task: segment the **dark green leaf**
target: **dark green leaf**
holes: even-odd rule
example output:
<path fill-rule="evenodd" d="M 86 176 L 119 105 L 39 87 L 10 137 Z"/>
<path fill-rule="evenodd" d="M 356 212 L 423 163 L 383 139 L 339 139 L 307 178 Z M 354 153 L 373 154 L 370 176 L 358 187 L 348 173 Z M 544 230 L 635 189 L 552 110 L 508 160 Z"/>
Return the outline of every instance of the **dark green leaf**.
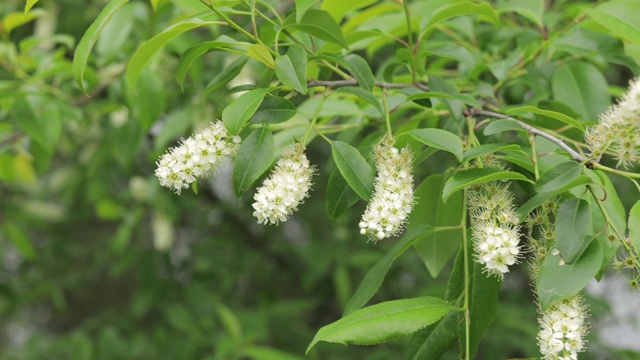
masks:
<path fill-rule="evenodd" d="M 494 168 L 473 168 L 465 170 L 459 171 L 450 178 L 445 185 L 442 196 L 442 200 L 446 202 L 449 197 L 456 192 L 472 185 L 484 183 L 497 180 L 516 180 L 525 181 L 533 183 L 533 182 L 520 173 Z"/>
<path fill-rule="evenodd" d="M 275 61 L 275 72 L 277 77 L 284 84 L 305 95 L 307 91 L 307 55 L 304 49 L 300 45 L 294 44 L 289 47 L 286 55 L 278 56 Z"/>
<path fill-rule="evenodd" d="M 629 226 L 629 236 L 631 243 L 635 249 L 640 249 L 640 201 L 637 201 L 631 209 L 629 213 L 628 228 Z"/>
<path fill-rule="evenodd" d="M 418 240 L 424 236 L 438 232 L 438 230 L 428 225 L 417 225 L 408 230 L 401 240 L 393 246 L 393 248 L 382 257 L 368 272 L 356 291 L 347 304 L 344 311 L 344 315 L 348 315 L 361 308 L 370 300 L 380 287 L 387 273 L 394 261 Z"/>
<path fill-rule="evenodd" d="M 223 46 L 228 44 L 228 43 L 216 41 L 207 41 L 194 46 L 186 50 L 180 57 L 180 59 L 176 69 L 176 80 L 180 86 L 181 90 L 184 90 L 183 85 L 188 71 L 191 66 L 196 59 L 205 54 L 214 50 L 218 49 L 222 49 Z M 226 66 L 223 70 L 224 71 L 228 70 Z"/>
<path fill-rule="evenodd" d="M 346 316 L 339 320 L 320 329 L 308 347 L 307 352 L 317 343 L 321 341 L 344 344 L 348 343 L 366 345 L 380 343 L 396 337 L 412 333 L 433 323 L 447 314 L 453 308 L 448 302 L 434 297 L 422 297 L 418 298 L 406 299 L 383 302 L 357 311 Z"/>
<path fill-rule="evenodd" d="M 483 155 L 491 153 L 509 151 L 517 151 L 521 150 L 519 145 L 515 144 L 491 143 L 493 144 L 486 144 L 477 146 L 465 151 L 463 155 L 464 161 L 464 164 L 470 160 Z"/>
<path fill-rule="evenodd" d="M 130 0 L 111 0 L 100 13 L 87 30 L 79 42 L 74 54 L 73 65 L 73 72 L 76 82 L 82 91 L 86 94 L 83 81 L 85 69 L 88 61 L 89 56 L 100 34 L 103 29 L 122 6 L 123 6 Z"/>
<path fill-rule="evenodd" d="M 25 260 L 32 260 L 36 257 L 36 253 L 31 241 L 25 232 L 19 227 L 15 224 L 5 222 L 2 226 L 4 231 L 8 238 L 12 243 L 15 248 Z"/>
<path fill-rule="evenodd" d="M 610 104 L 610 99 L 608 91 L 608 86 L 605 78 L 594 66 L 584 62 L 575 62 L 570 64 L 566 64 L 558 68 L 555 72 L 552 79 L 552 88 L 555 99 L 562 102 L 581 115 L 584 121 L 591 122 L 597 120 L 599 114 L 605 112 Z"/>
<path fill-rule="evenodd" d="M 375 107 L 382 116 L 384 113 L 377 98 L 369 91 L 362 88 L 356 87 L 346 86 L 338 89 L 337 92 L 350 94 L 358 97 L 366 101 Z"/>
<path fill-rule="evenodd" d="M 233 173 L 233 183 L 236 196 L 240 196 L 261 176 L 267 171 L 273 161 L 274 153 L 274 140 L 271 132 L 265 125 L 264 127 L 253 130 L 247 138 L 242 141 L 236 157 Z"/>
<path fill-rule="evenodd" d="M 548 254 L 540 269 L 539 277 L 537 283 L 538 302 L 543 311 L 555 302 L 561 300 L 569 298 L 583 289 L 599 270 L 602 257 L 602 250 L 599 242 L 592 242 L 590 246 L 586 249 L 578 260 L 572 264 L 561 264 L 561 257 Z"/>
<path fill-rule="evenodd" d="M 552 191 L 537 194 L 520 207 L 516 212 L 520 222 L 524 221 L 529 213 L 535 209 L 543 204 L 547 200 L 551 198 L 575 187 L 580 186 L 586 185 L 592 183 L 592 179 L 585 175 L 581 175 L 576 178 L 562 187 Z"/>
<path fill-rule="evenodd" d="M 332 152 L 333 158 L 340 172 L 347 182 L 360 197 L 365 200 L 369 200 L 372 192 L 375 178 L 374 171 L 357 149 L 346 143 L 339 141 L 334 141 L 332 144 Z"/>
<path fill-rule="evenodd" d="M 554 191 L 563 187 L 571 182 L 581 174 L 582 170 L 582 164 L 574 161 L 565 161 L 549 169 L 542 174 L 535 184 L 536 190 L 538 193 L 542 193 Z"/>
<path fill-rule="evenodd" d="M 230 64 L 222 69 L 207 85 L 204 90 L 202 95 L 203 99 L 207 97 L 210 93 L 219 88 L 226 85 L 240 73 L 249 59 L 245 57 L 242 57 L 235 60 Z"/>
<path fill-rule="evenodd" d="M 305 13 L 300 21 L 296 22 L 295 16 L 290 16 L 285 22 L 283 26 L 285 28 L 292 28 L 306 33 L 317 38 L 340 45 L 347 50 L 348 46 L 340 27 L 327 11 L 322 10 L 308 9 Z"/>
<path fill-rule="evenodd" d="M 282 97 L 269 95 L 265 97 L 253 116 L 251 117 L 250 122 L 257 123 L 266 122 L 270 124 L 277 124 L 291 119 L 297 112 L 294 104 L 290 101 Z"/>
<path fill-rule="evenodd" d="M 476 99 L 469 95 L 465 94 L 460 94 L 452 93 L 454 94 L 449 94 L 442 92 L 432 91 L 427 92 L 421 92 L 414 94 L 410 95 L 407 99 L 408 100 L 414 101 L 422 99 L 436 98 L 440 98 L 453 99 L 458 100 L 465 104 L 476 107 L 481 108 L 483 107 Z"/>
<path fill-rule="evenodd" d="M 346 210 L 357 202 L 360 198 L 348 184 L 337 168 L 332 171 L 327 184 L 326 199 L 326 212 L 330 219 L 335 220 L 343 214 Z"/>
<path fill-rule="evenodd" d="M 358 85 L 369 92 L 371 91 L 374 85 L 375 81 L 374 76 L 369 65 L 366 60 L 359 56 L 354 54 L 346 55 L 344 60 L 348 63 L 350 71 L 358 83 Z"/>
<path fill-rule="evenodd" d="M 557 246 L 563 259 L 566 263 L 570 264 L 577 260 L 593 239 L 591 232 L 591 227 L 590 218 L 591 212 L 588 201 L 576 198 L 572 198 L 563 202 L 559 209 L 555 222 L 556 232 Z"/>
<path fill-rule="evenodd" d="M 235 135 L 239 134 L 245 123 L 251 118 L 258 108 L 269 89 L 259 88 L 250 91 L 240 96 L 225 108 L 222 114 L 222 120 L 228 131 Z"/>
<path fill-rule="evenodd" d="M 213 21 L 206 21 L 197 18 L 193 18 L 175 24 L 171 26 L 141 45 L 133 55 L 128 65 L 126 76 L 127 82 L 130 87 L 134 88 L 136 80 L 151 60 L 152 56 L 168 42 L 177 36 L 187 31 L 200 27 L 220 23 Z"/>
<path fill-rule="evenodd" d="M 497 6 L 500 12 L 507 11 L 511 11 L 515 12 L 533 22 L 540 28 L 544 27 L 543 26 L 542 19 L 544 7 L 544 0 L 503 0 L 498 2 Z"/>
<path fill-rule="evenodd" d="M 463 144 L 459 137 L 452 133 L 441 129 L 433 128 L 429 128 L 427 129 L 414 129 L 409 132 L 413 138 L 429 146 L 452 153 L 459 161 L 463 161 Z"/>
<path fill-rule="evenodd" d="M 409 218 L 407 228 L 408 232 L 425 225 L 436 227 L 445 227 L 456 226 L 461 223 L 463 210 L 461 193 L 454 194 L 446 203 L 442 202 L 441 194 L 448 176 L 441 174 L 428 176 L 416 189 L 415 196 L 418 200 Z M 436 278 L 460 246 L 462 237 L 462 228 L 423 234 L 417 240 L 414 245 L 432 277 Z"/>
<path fill-rule="evenodd" d="M 444 353 L 451 348 L 458 339 L 458 325 L 460 321 L 459 313 L 455 312 L 451 312 L 439 321 L 439 322 L 417 332 L 413 336 L 409 344 L 404 357 L 405 360 L 434 360 L 441 359 Z"/>

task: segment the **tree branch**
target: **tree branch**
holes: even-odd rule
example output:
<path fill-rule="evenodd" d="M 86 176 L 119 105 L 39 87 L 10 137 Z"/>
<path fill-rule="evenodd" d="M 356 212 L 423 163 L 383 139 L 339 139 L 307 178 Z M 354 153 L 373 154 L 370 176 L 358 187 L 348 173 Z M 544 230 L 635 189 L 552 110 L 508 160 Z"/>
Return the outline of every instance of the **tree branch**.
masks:
<path fill-rule="evenodd" d="M 507 115 L 491 111 L 484 110 L 476 108 L 471 108 L 467 111 L 470 115 L 475 116 L 479 115 L 501 119 L 508 119 L 516 122 L 529 132 L 529 133 L 540 136 L 552 142 L 557 145 L 568 153 L 574 161 L 582 163 L 590 162 L 590 161 L 570 147 L 562 140 L 548 133 L 538 129 L 524 122 Z"/>
<path fill-rule="evenodd" d="M 335 87 L 354 86 L 358 85 L 357 80 L 353 79 L 346 80 L 312 80 L 307 83 L 307 87 L 317 87 L 321 86 L 330 87 Z M 416 87 L 424 91 L 429 91 L 429 87 L 421 83 L 414 84 L 394 83 L 378 81 L 375 81 L 375 85 L 376 87 L 392 89 L 393 88 L 398 89 L 412 87 Z"/>

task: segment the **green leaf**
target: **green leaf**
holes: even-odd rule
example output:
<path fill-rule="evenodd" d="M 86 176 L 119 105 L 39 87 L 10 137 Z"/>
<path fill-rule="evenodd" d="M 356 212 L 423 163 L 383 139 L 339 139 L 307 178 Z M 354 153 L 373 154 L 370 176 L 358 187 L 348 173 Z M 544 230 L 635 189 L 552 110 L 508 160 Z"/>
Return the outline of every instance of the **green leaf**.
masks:
<path fill-rule="evenodd" d="M 304 360 L 304 358 L 300 356 L 286 352 L 277 349 L 264 346 L 252 345 L 248 345 L 241 348 L 240 353 L 242 359 L 261 360 Z"/>
<path fill-rule="evenodd" d="M 203 55 L 216 49 L 222 49 L 223 46 L 228 44 L 227 43 L 216 41 L 207 41 L 194 46 L 186 50 L 180 57 L 179 62 L 176 68 L 176 80 L 180 86 L 181 90 L 184 91 L 183 86 L 188 71 L 195 60 Z M 224 67 L 223 71 L 227 70 L 228 67 Z"/>
<path fill-rule="evenodd" d="M 347 1 L 339 0 L 323 0 L 322 3 L 321 9 L 325 10 L 338 22 L 350 11 L 358 9 L 375 3 L 378 0 L 351 0 Z"/>
<path fill-rule="evenodd" d="M 352 189 L 364 200 L 369 200 L 372 192 L 375 178 L 374 171 L 357 149 L 346 143 L 339 141 L 332 141 L 332 152 L 333 158 L 340 172 Z"/>
<path fill-rule="evenodd" d="M 493 143 L 491 144 L 486 144 L 477 146 L 472 148 L 468 150 L 463 153 L 463 164 L 473 159 L 486 154 L 499 152 L 510 151 L 521 151 L 520 145 L 514 144 Z"/>
<path fill-rule="evenodd" d="M 142 130 L 148 131 L 152 126 L 161 116 L 165 109 L 167 96 L 166 89 L 163 85 L 161 77 L 157 76 L 157 73 L 151 71 L 151 69 L 146 69 L 140 76 L 141 81 L 138 85 L 137 93 L 134 95 L 132 89 L 126 89 L 128 103 L 129 107 L 132 111 L 134 118 L 138 120 L 142 126 Z"/>
<path fill-rule="evenodd" d="M 285 28 L 292 28 L 296 30 L 302 31 L 310 35 L 321 39 L 330 42 L 337 44 L 348 50 L 348 45 L 340 27 L 327 11 L 322 10 L 308 9 L 298 23 L 293 15 L 287 18 L 283 26 Z"/>
<path fill-rule="evenodd" d="M 86 94 L 83 82 L 84 74 L 89 56 L 102 30 L 109 22 L 118 10 L 130 0 L 111 0 L 100 13 L 84 34 L 75 50 L 72 67 L 75 80 L 81 90 Z"/>
<path fill-rule="evenodd" d="M 535 186 L 538 193 L 542 193 L 554 191 L 563 187 L 570 183 L 582 173 L 582 164 L 574 161 L 568 161 L 560 163 L 544 172 L 536 182 Z"/>
<path fill-rule="evenodd" d="M 428 176 L 418 187 L 415 192 L 415 196 L 418 200 L 409 218 L 407 228 L 408 232 L 425 225 L 436 227 L 445 227 L 456 226 L 461 223 L 463 210 L 462 201 L 462 193 L 456 193 L 445 204 L 440 197 L 448 176 L 443 174 Z M 432 277 L 436 278 L 460 246 L 462 237 L 462 228 L 423 234 L 419 236 L 414 246 Z"/>
<path fill-rule="evenodd" d="M 406 99 L 412 101 L 423 99 L 435 98 L 441 98 L 452 99 L 460 101 L 465 104 L 475 107 L 482 108 L 482 106 L 476 99 L 469 95 L 465 94 L 449 94 L 442 92 L 432 91 L 427 92 L 422 92 L 410 95 Z"/>
<path fill-rule="evenodd" d="M 517 122 L 512 120 L 506 119 L 499 119 L 493 121 L 487 125 L 483 131 L 483 134 L 487 136 L 506 131 L 527 131 Z"/>
<path fill-rule="evenodd" d="M 552 87 L 554 98 L 568 106 L 581 115 L 584 121 L 589 122 L 594 122 L 598 119 L 598 115 L 606 111 L 610 104 L 610 100 L 607 81 L 597 68 L 590 64 L 583 62 L 575 62 L 563 65 L 556 70 L 552 78 Z"/>
<path fill-rule="evenodd" d="M 284 84 L 303 94 L 307 94 L 307 55 L 304 49 L 300 45 L 294 44 L 289 47 L 286 55 L 278 56 L 275 61 L 275 73 L 279 80 Z"/>
<path fill-rule="evenodd" d="M 36 253 L 31 241 L 25 232 L 21 228 L 16 225 L 12 223 L 5 222 L 2 227 L 3 227 L 5 233 L 15 248 L 25 260 L 32 260 L 36 258 Z"/>
<path fill-rule="evenodd" d="M 226 85 L 240 73 L 246 64 L 249 58 L 242 57 L 235 60 L 230 64 L 222 69 L 207 85 L 203 91 L 203 99 L 207 97 L 210 93 Z"/>
<path fill-rule="evenodd" d="M 640 25 L 637 20 L 640 16 L 640 12 L 637 1 L 633 0 L 618 0 L 605 3 L 599 6 L 595 9 L 584 8 L 585 12 L 593 19 L 606 28 L 617 37 L 626 39 L 640 46 Z"/>
<path fill-rule="evenodd" d="M 359 87 L 346 86 L 338 89 L 336 92 L 345 93 L 349 94 L 354 95 L 366 101 L 372 105 L 376 108 L 382 117 L 384 113 L 378 100 L 371 92 Z"/>
<path fill-rule="evenodd" d="M 518 180 L 533 183 L 530 179 L 519 173 L 495 168 L 472 168 L 460 171 L 455 174 L 447 181 L 443 190 L 442 198 L 445 203 L 449 197 L 456 192 L 470 186 L 496 180 Z"/>
<path fill-rule="evenodd" d="M 349 64 L 349 69 L 351 73 L 357 81 L 359 86 L 366 90 L 370 92 L 374 86 L 375 82 L 375 79 L 370 67 L 366 60 L 359 56 L 354 54 L 351 54 L 344 57 L 345 61 Z"/>
<path fill-rule="evenodd" d="M 265 125 L 264 127 L 253 130 L 247 138 L 243 140 L 238 151 L 235 162 L 233 172 L 233 183 L 236 196 L 240 197 L 254 182 L 268 170 L 273 160 L 274 154 L 274 139 L 272 133 Z"/>
<path fill-rule="evenodd" d="M 380 287 L 393 262 L 408 249 L 419 239 L 427 235 L 439 232 L 439 230 L 429 225 L 417 225 L 408 230 L 399 242 L 396 243 L 367 273 L 365 277 L 347 304 L 344 311 L 345 316 L 350 314 L 360 309 L 370 300 Z"/>
<path fill-rule="evenodd" d="M 410 131 L 409 134 L 415 139 L 429 146 L 452 153 L 459 161 L 463 161 L 463 144 L 459 137 L 452 133 L 445 130 L 434 128 L 429 128 L 425 129 L 415 129 Z"/>
<path fill-rule="evenodd" d="M 516 213 L 520 222 L 524 221 L 528 214 L 536 208 L 542 205 L 547 200 L 551 198 L 575 187 L 589 184 L 593 182 L 592 179 L 585 175 L 581 175 L 576 178 L 570 182 L 563 186 L 554 190 L 542 193 L 538 193 L 519 208 Z"/>
<path fill-rule="evenodd" d="M 634 204 L 629 213 L 628 228 L 629 226 L 629 236 L 631 243 L 635 249 L 640 249 L 640 200 Z"/>
<path fill-rule="evenodd" d="M 160 0 L 150 0 L 150 2 L 154 11 L 157 11 L 158 5 L 158 4 Z"/>
<path fill-rule="evenodd" d="M 540 28 L 543 28 L 542 18 L 543 14 L 544 6 L 544 0 L 502 0 L 498 2 L 497 6 L 500 12 L 513 11 L 533 22 Z"/>
<path fill-rule="evenodd" d="M 507 113 L 511 114 L 519 112 L 530 112 L 552 118 L 577 128 L 583 132 L 585 131 L 584 126 L 579 122 L 571 117 L 561 113 L 553 111 L 540 109 L 534 106 L 522 106 L 524 107 L 513 108 L 508 110 Z"/>
<path fill-rule="evenodd" d="M 235 135 L 239 134 L 245 123 L 251 118 L 258 108 L 269 89 L 259 88 L 250 91 L 240 96 L 227 106 L 222 113 L 222 120 L 228 131 Z"/>
<path fill-rule="evenodd" d="M 357 311 L 346 316 L 339 320 L 320 329 L 308 347 L 307 352 L 317 343 L 321 341 L 346 344 L 348 343 L 366 345 L 379 343 L 400 336 L 412 333 L 440 319 L 453 309 L 447 301 L 432 297 L 421 297 L 419 298 L 406 299 L 383 302 Z"/>
<path fill-rule="evenodd" d="M 463 47 L 458 45 L 449 44 L 445 44 L 429 49 L 429 53 L 439 57 L 444 57 L 453 59 L 468 66 L 470 68 L 474 68 L 476 65 L 475 61 L 471 53 L 467 49 Z M 474 97 L 473 100 L 477 102 Z"/>
<path fill-rule="evenodd" d="M 556 217 L 555 228 L 557 242 L 556 243 L 562 257 L 569 265 L 577 260 L 593 239 L 593 234 L 589 235 L 591 232 L 591 212 L 589 203 L 584 200 L 576 198 L 572 198 L 563 202 Z"/>
<path fill-rule="evenodd" d="M 499 18 L 494 9 L 487 3 L 476 4 L 469 1 L 462 1 L 454 3 L 449 6 L 441 8 L 433 14 L 422 28 L 423 32 L 437 24 L 448 19 L 459 16 L 464 15 L 476 14 L 484 16 L 485 19 L 495 24 L 499 24 L 500 22 Z"/>
<path fill-rule="evenodd" d="M 348 184 L 340 173 L 339 169 L 335 168 L 331 173 L 327 184 L 326 199 L 326 212 L 330 219 L 335 220 L 345 213 L 346 210 L 357 202 L 360 198 Z"/>
<path fill-rule="evenodd" d="M 47 13 L 41 9 L 36 9 L 32 12 L 10 12 L 9 14 L 5 15 L 0 24 L 4 33 L 10 34 L 12 30 L 23 25 L 27 24 L 36 19 Z"/>
<path fill-rule="evenodd" d="M 444 353 L 451 348 L 458 339 L 458 325 L 460 321 L 459 314 L 455 312 L 450 312 L 437 323 L 430 326 L 415 333 L 408 346 L 404 359 L 407 360 L 441 359 Z"/>
<path fill-rule="evenodd" d="M 197 18 L 192 18 L 187 20 L 177 23 L 169 27 L 140 46 L 133 55 L 128 65 L 126 75 L 127 82 L 130 87 L 134 88 L 136 81 L 144 68 L 150 63 L 152 56 L 171 40 L 177 36 L 187 31 L 200 27 L 220 23 L 216 21 L 207 21 Z"/>
<path fill-rule="evenodd" d="M 267 122 L 269 124 L 277 124 L 291 119 L 298 112 L 292 102 L 282 97 L 276 96 L 266 96 L 254 114 L 249 120 L 253 123 Z"/>
<path fill-rule="evenodd" d="M 317 3 L 321 1 L 319 0 L 295 0 L 296 16 L 296 22 L 299 23 L 303 17 L 307 10 L 308 10 L 312 7 Z"/>
<path fill-rule="evenodd" d="M 39 0 L 26 0 L 24 11 L 25 14 L 28 14 L 31 9 Z"/>
<path fill-rule="evenodd" d="M 60 117 L 60 109 L 56 101 L 48 97 L 39 95 L 30 95 L 25 97 L 20 97 L 15 100 L 12 111 L 12 115 L 17 119 L 21 119 L 17 123 L 20 128 L 35 142 L 40 145 L 45 152 L 52 155 L 58 144 L 62 131 L 63 121 Z"/>
<path fill-rule="evenodd" d="M 274 69 L 275 65 L 275 62 L 271 53 L 265 45 L 261 44 L 253 44 L 248 48 L 247 53 L 248 56 L 262 63 L 270 69 Z"/>
<path fill-rule="evenodd" d="M 544 311 L 555 302 L 561 300 L 569 298 L 577 293 L 584 288 L 599 270 L 602 257 L 602 248 L 598 242 L 592 242 L 590 246 L 585 250 L 580 258 L 574 263 L 561 265 L 561 257 L 548 254 L 544 262 L 541 266 L 537 286 L 538 301 L 541 308 Z"/>

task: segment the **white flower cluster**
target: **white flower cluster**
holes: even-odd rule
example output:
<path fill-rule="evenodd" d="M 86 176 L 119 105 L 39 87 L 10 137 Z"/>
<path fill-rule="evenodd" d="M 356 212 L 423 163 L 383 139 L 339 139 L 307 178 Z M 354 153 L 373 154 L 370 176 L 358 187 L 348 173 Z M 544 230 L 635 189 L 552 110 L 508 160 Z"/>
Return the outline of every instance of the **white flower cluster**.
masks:
<path fill-rule="evenodd" d="M 585 323 L 585 315 L 586 311 L 579 296 L 574 296 L 573 298 L 559 302 L 551 306 L 539 319 L 540 330 L 537 337 L 541 352 L 544 356 L 544 360 L 577 360 L 577 353 L 584 350 L 585 344 L 583 338 L 586 334 L 587 330 Z"/>
<path fill-rule="evenodd" d="M 401 232 L 414 204 L 414 189 L 412 171 L 412 154 L 408 146 L 400 151 L 394 147 L 395 140 L 390 136 L 385 136 L 374 150 L 374 155 L 376 160 L 377 174 L 371 199 L 359 224 L 361 234 L 368 236 L 370 240 L 375 241 L 396 235 Z"/>
<path fill-rule="evenodd" d="M 157 167 L 155 174 L 159 179 L 161 185 L 172 189 L 178 194 L 198 178 L 206 176 L 209 172 L 229 157 L 236 153 L 241 140 L 239 136 L 232 136 L 226 129 L 221 121 L 217 121 L 183 141 L 179 146 L 170 149 L 157 160 Z"/>
<path fill-rule="evenodd" d="M 253 215 L 258 219 L 258 223 L 265 224 L 273 224 L 277 225 L 281 221 L 286 221 L 288 216 L 297 210 L 298 205 L 307 197 L 312 184 L 311 179 L 315 171 L 315 167 L 311 166 L 304 152 L 305 147 L 297 142 L 292 149 L 287 149 L 268 178 L 264 180 L 263 184 L 257 191 L 254 196 L 255 201 L 253 204 L 254 211 Z"/>
<path fill-rule="evenodd" d="M 483 185 L 474 190 L 470 190 L 468 202 L 473 223 L 473 230 L 472 234 L 476 261 L 485 266 L 484 271 L 491 275 L 495 275 L 500 278 L 509 271 L 509 266 L 516 264 L 520 253 L 519 243 L 520 239 L 518 221 L 513 208 L 513 196 L 506 186 L 497 182 Z"/>
<path fill-rule="evenodd" d="M 609 108 L 607 112 L 601 115 L 598 124 L 587 129 L 585 140 L 591 151 L 591 157 L 598 162 L 605 151 L 609 151 L 613 153 L 618 161 L 618 166 L 628 167 L 634 163 L 640 162 L 640 78 L 636 78 L 631 84 L 628 93 L 624 95 L 619 103 Z"/>

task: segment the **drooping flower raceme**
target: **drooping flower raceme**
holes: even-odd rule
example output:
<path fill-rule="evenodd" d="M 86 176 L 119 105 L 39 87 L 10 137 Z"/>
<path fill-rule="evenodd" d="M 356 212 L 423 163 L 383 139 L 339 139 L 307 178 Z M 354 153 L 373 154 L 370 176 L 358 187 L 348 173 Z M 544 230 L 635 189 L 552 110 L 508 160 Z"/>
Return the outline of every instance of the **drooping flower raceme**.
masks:
<path fill-rule="evenodd" d="M 236 153 L 241 140 L 239 136 L 232 136 L 226 129 L 221 121 L 215 121 L 206 128 L 197 132 L 182 142 L 179 146 L 170 149 L 157 160 L 157 167 L 155 174 L 159 179 L 161 185 L 172 189 L 178 194 L 198 178 L 205 176 L 228 158 Z"/>
<path fill-rule="evenodd" d="M 359 225 L 361 234 L 368 236 L 370 240 L 375 241 L 399 234 L 402 230 L 407 219 L 413 207 L 414 199 L 414 189 L 412 171 L 412 154 L 410 149 L 406 147 L 400 151 L 394 147 L 395 140 L 390 136 L 385 136 L 374 150 L 374 154 L 376 162 L 377 174 L 374 185 L 374 192 Z"/>
<path fill-rule="evenodd" d="M 624 95 L 619 103 L 610 107 L 606 112 L 600 116 L 599 123 L 594 126 L 588 128 L 585 140 L 591 151 L 591 156 L 595 161 L 599 161 L 604 152 L 609 151 L 613 153 L 618 161 L 618 166 L 622 166 L 627 167 L 635 163 L 640 162 L 640 77 L 631 82 L 628 93 Z"/>
<path fill-rule="evenodd" d="M 584 337 L 587 332 L 587 327 L 585 323 L 586 311 L 579 295 L 574 297 L 554 304 L 540 316 L 539 321 L 540 330 L 537 337 L 540 350 L 543 355 L 545 360 L 554 360 L 558 359 L 569 360 L 577 360 L 577 353 L 583 351 L 585 347 Z"/>
<path fill-rule="evenodd" d="M 253 215 L 258 219 L 258 223 L 265 224 L 273 224 L 278 225 L 279 221 L 285 222 L 288 216 L 297 210 L 298 205 L 302 203 L 304 198 L 308 197 L 308 193 L 312 184 L 311 179 L 315 171 L 315 167 L 310 164 L 304 152 L 305 147 L 297 142 L 292 149 L 287 149 L 268 178 L 263 183 L 254 196 L 255 201 L 253 204 L 254 211 Z"/>
<path fill-rule="evenodd" d="M 513 205 L 513 196 L 506 186 L 497 182 L 493 182 L 468 191 L 469 197 L 468 202 L 473 223 L 472 235 L 476 261 L 484 266 L 485 273 L 501 277 L 509 271 L 509 266 L 514 265 L 518 260 L 520 253 L 519 243 L 520 239 L 518 219 L 515 215 Z"/>

